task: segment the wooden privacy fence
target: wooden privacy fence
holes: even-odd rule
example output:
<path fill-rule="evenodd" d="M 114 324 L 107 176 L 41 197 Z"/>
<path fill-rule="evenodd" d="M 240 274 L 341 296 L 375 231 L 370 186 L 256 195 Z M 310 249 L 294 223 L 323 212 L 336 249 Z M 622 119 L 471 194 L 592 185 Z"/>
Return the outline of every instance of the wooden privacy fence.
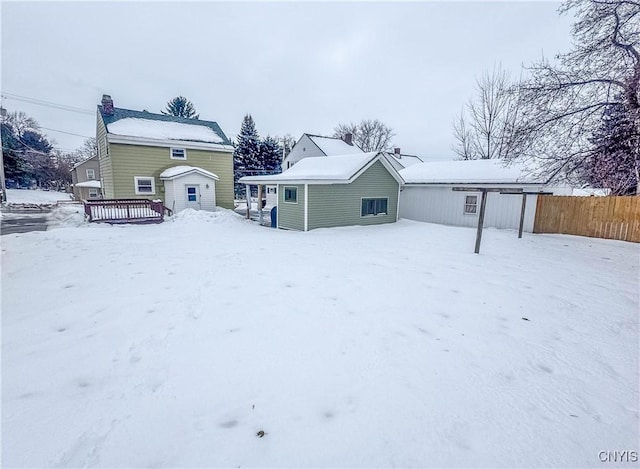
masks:
<path fill-rule="evenodd" d="M 84 203 L 85 214 L 90 222 L 127 223 L 162 223 L 166 211 L 170 216 L 171 211 L 163 205 L 162 201 L 153 201 L 145 199 L 101 199 L 103 200 L 89 201 Z"/>
<path fill-rule="evenodd" d="M 537 205 L 534 224 L 534 233 L 557 233 L 629 241 L 640 242 L 640 196 L 581 197 L 565 196 L 552 196 L 546 195 L 537 197 Z"/>

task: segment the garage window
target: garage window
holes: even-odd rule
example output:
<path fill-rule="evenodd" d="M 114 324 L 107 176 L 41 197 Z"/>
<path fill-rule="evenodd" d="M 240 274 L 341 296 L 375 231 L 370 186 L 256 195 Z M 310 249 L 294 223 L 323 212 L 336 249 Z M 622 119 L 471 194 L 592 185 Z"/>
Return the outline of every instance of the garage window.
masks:
<path fill-rule="evenodd" d="M 477 212 L 477 196 L 475 195 L 467 195 L 465 198 L 464 210 L 464 214 L 476 214 Z"/>
<path fill-rule="evenodd" d="M 297 187 L 286 187 L 285 185 L 284 192 L 284 202 L 291 203 L 297 203 Z"/>
<path fill-rule="evenodd" d="M 388 209 L 388 198 L 363 198 L 361 206 L 361 217 L 371 216 L 388 215 L 387 207 Z"/>

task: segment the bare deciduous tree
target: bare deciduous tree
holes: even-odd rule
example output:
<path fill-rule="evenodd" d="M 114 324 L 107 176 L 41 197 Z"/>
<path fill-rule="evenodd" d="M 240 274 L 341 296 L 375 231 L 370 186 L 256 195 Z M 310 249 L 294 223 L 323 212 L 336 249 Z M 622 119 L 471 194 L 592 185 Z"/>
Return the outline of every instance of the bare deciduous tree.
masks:
<path fill-rule="evenodd" d="M 640 48 L 640 2 L 635 0 L 568 0 L 560 9 L 561 13 L 574 12 L 578 21 L 573 26 L 574 48 L 570 52 L 558 55 L 553 63 L 543 59 L 529 68 L 530 78 L 521 84 L 519 91 L 523 108 L 517 131 L 522 147 L 528 150 L 513 156 L 535 160 L 543 175 L 556 179 L 570 178 L 580 173 L 583 165 L 594 152 L 590 136 L 600 126 L 606 109 L 611 106 L 620 105 L 630 113 L 628 117 L 635 125 L 636 141 L 640 132 Z M 631 145 L 635 148 L 636 176 L 640 152 L 640 141 Z"/>
<path fill-rule="evenodd" d="M 392 145 L 391 140 L 395 135 L 392 129 L 377 119 L 363 119 L 359 124 L 339 124 L 334 130 L 334 137 L 342 138 L 347 134 L 352 134 L 353 142 L 365 152 L 370 152 L 390 149 Z"/>
<path fill-rule="evenodd" d="M 454 152 L 462 159 L 466 160 L 499 158 L 506 159 L 512 156 L 516 151 L 516 144 L 513 132 L 518 111 L 517 89 L 512 87 L 509 76 L 506 72 L 495 67 L 492 73 L 484 72 L 480 79 L 476 80 L 476 96 L 470 100 L 458 119 L 453 124 L 456 143 L 453 147 Z"/>

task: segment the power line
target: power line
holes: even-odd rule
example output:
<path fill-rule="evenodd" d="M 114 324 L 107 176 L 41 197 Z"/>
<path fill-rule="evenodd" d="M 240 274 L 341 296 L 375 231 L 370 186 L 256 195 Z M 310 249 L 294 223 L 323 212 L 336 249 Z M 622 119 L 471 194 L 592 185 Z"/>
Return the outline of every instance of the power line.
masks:
<path fill-rule="evenodd" d="M 89 114 L 93 115 L 94 111 L 84 109 L 66 105 L 42 100 L 38 99 L 6 92 L 2 92 L 2 97 L 6 99 L 10 99 L 25 102 L 32 104 L 48 107 L 60 110 L 85 114 Z"/>
<path fill-rule="evenodd" d="M 74 133 L 66 131 L 59 130 L 45 127 L 40 127 L 41 129 L 45 129 L 51 131 L 67 134 L 80 137 L 87 138 L 92 138 L 94 137 L 89 137 L 87 136 Z"/>

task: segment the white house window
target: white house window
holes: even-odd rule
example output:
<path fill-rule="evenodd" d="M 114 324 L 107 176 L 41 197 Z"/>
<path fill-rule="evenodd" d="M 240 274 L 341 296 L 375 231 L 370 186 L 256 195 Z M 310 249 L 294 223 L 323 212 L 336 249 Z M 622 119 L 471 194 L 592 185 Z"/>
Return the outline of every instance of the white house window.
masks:
<path fill-rule="evenodd" d="M 87 179 L 92 180 L 96 179 L 95 178 L 95 170 L 93 169 L 86 169 L 86 171 Z"/>
<path fill-rule="evenodd" d="M 135 183 L 135 193 L 141 195 L 151 195 L 155 194 L 155 179 L 151 177 L 134 177 Z"/>
<path fill-rule="evenodd" d="M 183 160 L 187 160 L 186 154 L 186 150 L 183 148 L 171 148 L 171 159 Z"/>
<path fill-rule="evenodd" d="M 293 203 L 297 203 L 297 187 L 286 187 L 285 185 L 284 192 L 284 202 Z"/>
<path fill-rule="evenodd" d="M 388 198 L 363 198 L 361 208 L 361 217 L 372 216 L 387 215 L 388 213 L 387 209 L 388 207 Z"/>
<path fill-rule="evenodd" d="M 464 214 L 476 214 L 477 212 L 477 196 L 475 195 L 467 195 L 465 198 L 464 210 Z"/>
<path fill-rule="evenodd" d="M 89 188 L 89 198 L 98 198 L 98 189 L 96 188 Z"/>

